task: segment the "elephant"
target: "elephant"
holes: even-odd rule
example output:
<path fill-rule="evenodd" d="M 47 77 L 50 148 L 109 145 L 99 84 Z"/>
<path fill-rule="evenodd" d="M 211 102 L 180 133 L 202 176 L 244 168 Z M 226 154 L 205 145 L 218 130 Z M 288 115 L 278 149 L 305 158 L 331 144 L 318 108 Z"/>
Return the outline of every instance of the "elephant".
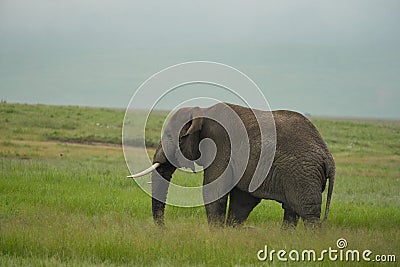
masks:
<path fill-rule="evenodd" d="M 164 128 L 163 137 L 165 141 L 160 141 L 153 158 L 153 165 L 141 173 L 129 177 L 135 178 L 152 172 L 152 211 L 153 219 L 156 225 L 164 226 L 164 213 L 169 182 L 177 167 L 188 167 L 194 170 L 193 161 L 200 165 L 205 164 L 203 185 L 209 185 L 219 177 L 225 176 L 216 186 L 228 187 L 228 191 L 211 202 L 207 199 L 207 194 L 203 195 L 208 224 L 212 226 L 240 226 L 248 217 L 251 211 L 259 204 L 262 199 L 274 200 L 282 204 L 284 211 L 282 228 L 296 228 L 300 217 L 307 227 L 318 227 L 327 220 L 333 189 L 335 173 L 335 165 L 333 157 L 317 129 L 306 117 L 299 113 L 287 110 L 263 111 L 228 103 L 218 103 L 212 106 L 205 108 L 196 107 L 182 108 L 175 112 Z M 237 173 L 235 163 L 228 165 L 231 156 L 230 151 L 236 144 L 230 142 L 228 134 L 222 125 L 211 118 L 218 116 L 223 117 L 230 109 L 244 125 L 248 136 L 248 144 L 250 151 L 248 155 L 248 160 L 243 172 Z M 262 145 L 265 140 L 260 137 L 260 127 L 257 122 L 256 114 L 272 116 L 275 129 L 275 152 L 271 160 L 271 166 L 264 176 L 260 185 L 254 190 L 249 190 L 250 181 L 256 170 L 256 165 L 263 167 L 264 158 L 260 157 Z M 201 142 L 206 139 L 214 141 L 216 151 L 209 164 L 204 163 L 210 154 L 205 145 L 201 150 Z M 322 197 L 328 178 L 329 182 L 324 219 L 320 221 Z M 229 119 L 225 123 L 235 128 L 239 121 Z M 182 154 L 188 161 L 184 162 L 178 160 L 178 152 Z M 178 139 L 179 145 L 172 143 L 173 138 Z"/>

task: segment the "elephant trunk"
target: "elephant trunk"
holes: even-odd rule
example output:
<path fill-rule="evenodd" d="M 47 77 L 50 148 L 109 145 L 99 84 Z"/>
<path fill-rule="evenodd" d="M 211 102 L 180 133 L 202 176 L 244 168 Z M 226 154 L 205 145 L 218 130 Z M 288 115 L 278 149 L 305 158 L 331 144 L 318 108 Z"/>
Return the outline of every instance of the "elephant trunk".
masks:
<path fill-rule="evenodd" d="M 154 221 L 156 225 L 164 226 L 164 214 L 165 206 L 169 185 L 172 175 L 176 169 L 171 163 L 167 161 L 163 150 L 160 144 L 154 156 L 153 163 L 160 163 L 159 167 L 154 171 L 152 173 L 152 212 Z"/>
<path fill-rule="evenodd" d="M 164 226 L 164 212 L 165 206 L 169 185 L 172 175 L 176 168 L 172 164 L 167 163 L 160 166 L 157 170 L 152 173 L 152 212 L 154 221 L 157 225 Z"/>

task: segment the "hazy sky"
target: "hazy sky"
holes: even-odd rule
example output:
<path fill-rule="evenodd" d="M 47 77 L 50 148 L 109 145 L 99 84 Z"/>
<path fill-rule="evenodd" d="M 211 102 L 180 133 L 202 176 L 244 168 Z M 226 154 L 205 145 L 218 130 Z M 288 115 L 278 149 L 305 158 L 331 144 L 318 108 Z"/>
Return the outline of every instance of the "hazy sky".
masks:
<path fill-rule="evenodd" d="M 321 1 L 157 1 L 41 0 L 0 0 L 0 98 L 13 102 L 17 102 L 125 107 L 136 88 L 152 74 L 170 65 L 192 60 L 210 60 L 228 64 L 243 71 L 256 81 L 266 95 L 273 108 L 287 108 L 320 115 L 400 118 L 399 102 L 400 98 L 400 0 Z"/>

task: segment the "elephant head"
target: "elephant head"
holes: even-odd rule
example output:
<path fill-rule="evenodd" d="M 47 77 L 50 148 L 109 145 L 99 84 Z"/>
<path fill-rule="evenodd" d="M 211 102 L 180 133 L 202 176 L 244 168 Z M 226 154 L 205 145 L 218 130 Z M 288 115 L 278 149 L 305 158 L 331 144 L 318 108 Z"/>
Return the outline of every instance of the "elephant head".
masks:
<path fill-rule="evenodd" d="M 164 127 L 162 138 L 155 152 L 153 159 L 153 166 L 142 172 L 128 177 L 136 178 L 152 172 L 152 210 L 154 221 L 158 224 L 163 224 L 164 213 L 166 198 L 170 181 L 173 174 L 177 167 L 190 168 L 194 173 L 195 169 L 194 162 L 200 159 L 200 155 L 199 145 L 201 137 L 201 131 L 203 127 L 204 117 L 203 110 L 198 107 L 191 108 L 182 108 L 175 112 L 167 121 Z"/>
<path fill-rule="evenodd" d="M 189 168 L 193 171 L 195 170 L 194 161 L 200 157 L 199 145 L 200 139 L 200 133 L 202 129 L 204 119 L 203 118 L 204 115 L 202 109 L 198 107 L 192 108 L 184 108 L 180 109 L 173 114 L 166 124 L 164 128 L 162 139 L 158 148 L 155 153 L 153 162 L 156 163 L 164 164 L 168 162 L 176 166 Z"/>

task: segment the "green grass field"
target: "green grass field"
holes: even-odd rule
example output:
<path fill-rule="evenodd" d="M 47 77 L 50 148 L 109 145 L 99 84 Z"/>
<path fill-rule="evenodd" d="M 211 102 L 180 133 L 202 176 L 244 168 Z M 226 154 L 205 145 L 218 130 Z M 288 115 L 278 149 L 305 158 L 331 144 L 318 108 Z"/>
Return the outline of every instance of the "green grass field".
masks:
<path fill-rule="evenodd" d="M 278 203 L 271 201 L 264 201 L 253 211 L 245 225 L 255 227 L 208 229 L 204 208 L 182 208 L 166 206 L 166 229 L 159 229 L 153 225 L 151 214 L 151 198 L 141 191 L 134 181 L 125 178 L 128 173 L 121 146 L 121 129 L 124 111 L 114 109 L 11 104 L 0 103 L 0 266 L 279 266 L 284 265 L 291 266 L 293 262 L 279 262 L 275 256 L 274 261 L 259 262 L 256 253 L 267 245 L 269 249 L 299 250 L 313 249 L 318 253 L 325 249 L 337 249 L 336 242 L 339 238 L 345 238 L 349 244 L 346 249 L 371 250 L 374 255 L 395 255 L 398 263 L 400 255 L 400 123 L 387 121 L 361 121 L 313 119 L 335 157 L 337 172 L 333 197 L 328 222 L 324 228 L 313 232 L 307 231 L 301 223 L 296 231 L 280 231 L 283 211 Z M 158 131 L 153 130 L 162 125 L 162 115 L 149 122 L 150 133 L 147 142 L 151 145 L 156 144 Z M 354 262 L 329 261 L 325 256 L 325 261 L 312 264 L 323 266 L 354 266 Z M 374 266 L 395 266 L 396 263 L 361 262 L 357 265 Z M 187 174 L 177 172 L 174 181 L 184 181 Z M 192 180 L 202 181 L 201 174 L 193 175 Z M 310 262 L 299 262 L 300 266 L 309 266 Z"/>

